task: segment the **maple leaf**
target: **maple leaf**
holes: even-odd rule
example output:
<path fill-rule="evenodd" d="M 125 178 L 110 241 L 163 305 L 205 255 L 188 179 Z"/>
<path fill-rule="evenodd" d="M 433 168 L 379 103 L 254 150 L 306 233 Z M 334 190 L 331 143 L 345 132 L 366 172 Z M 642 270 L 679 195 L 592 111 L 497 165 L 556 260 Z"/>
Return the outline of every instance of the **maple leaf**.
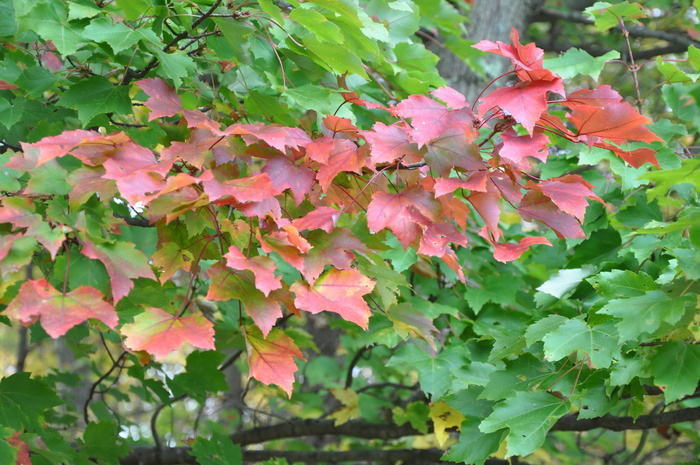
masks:
<path fill-rule="evenodd" d="M 8 90 L 17 89 L 20 87 L 16 85 L 3 80 L 0 80 L 0 90 Z"/>
<path fill-rule="evenodd" d="M 483 237 L 491 243 L 494 248 L 494 258 L 499 261 L 505 263 L 511 261 L 517 260 L 525 251 L 529 250 L 530 246 L 537 244 L 547 245 L 551 246 L 552 244 L 545 237 L 524 237 L 517 243 L 500 243 L 493 240 L 486 227 L 484 227 L 478 234 Z"/>
<path fill-rule="evenodd" d="M 405 158 L 405 162 L 412 163 L 417 162 L 421 160 L 423 151 L 419 149 L 417 144 L 413 142 L 409 134 L 404 126 L 394 125 L 388 126 L 382 123 L 378 122 L 373 126 L 371 131 L 360 131 L 360 135 L 371 144 L 370 156 L 372 164 L 389 163 L 395 160 Z"/>
<path fill-rule="evenodd" d="M 16 462 L 12 465 L 32 465 L 32 463 L 28 444 L 23 440 L 19 438 L 20 432 L 15 431 L 12 436 L 5 438 L 6 441 L 15 449 L 16 453 Z M 0 91 L 3 87 L 0 85 Z M 5 81 L 0 81 L 0 84 L 3 82 Z"/>
<path fill-rule="evenodd" d="M 358 147 L 352 142 L 342 139 L 334 139 L 334 146 L 328 153 L 328 157 L 327 162 L 322 164 L 317 173 L 316 177 L 324 193 L 333 180 L 339 173 L 344 171 L 361 174 L 366 159 L 369 153 L 369 147 L 365 145 Z"/>
<path fill-rule="evenodd" d="M 159 308 L 147 307 L 144 312 L 136 316 L 133 323 L 129 323 L 122 326 L 121 333 L 125 338 L 124 343 L 125 347 L 133 351 L 145 351 L 153 355 L 156 360 L 161 360 L 174 351 L 180 348 L 185 341 L 196 347 L 207 350 L 214 350 L 214 324 L 202 315 L 191 315 L 179 317 L 170 314 Z"/>
<path fill-rule="evenodd" d="M 486 192 L 472 192 L 467 199 L 482 218 L 493 235 L 496 239 L 500 238 L 502 233 L 498 227 L 500 219 L 500 208 L 498 203 L 501 197 L 499 191 L 489 182 L 486 186 Z"/>
<path fill-rule="evenodd" d="M 459 188 L 480 192 L 486 192 L 487 190 L 486 184 L 489 178 L 487 171 L 472 171 L 466 180 L 455 178 L 440 178 L 436 179 L 434 188 L 436 199 L 454 191 Z"/>
<path fill-rule="evenodd" d="M 274 384 L 280 386 L 291 398 L 294 380 L 294 374 L 297 368 L 293 357 L 305 360 L 302 353 L 290 337 L 280 330 L 273 330 L 265 339 L 259 328 L 252 326 L 243 328 L 248 356 L 249 376 L 267 385 Z"/>
<path fill-rule="evenodd" d="M 306 146 L 312 142 L 308 135 L 304 131 L 299 128 L 294 128 L 286 127 L 275 124 L 253 123 L 255 124 L 241 124 L 237 123 L 228 127 L 222 131 L 212 131 L 216 134 L 221 136 L 240 135 L 246 143 L 251 144 L 257 141 L 262 141 L 282 152 L 285 152 L 287 148 L 295 149 Z"/>
<path fill-rule="evenodd" d="M 351 269 L 355 255 L 350 251 L 354 250 L 363 253 L 368 253 L 370 252 L 366 245 L 362 242 L 348 230 L 344 228 L 334 228 L 331 233 L 326 233 L 315 231 L 309 234 L 309 241 L 313 246 L 304 259 L 304 268 L 302 273 L 307 282 L 313 285 L 315 281 L 322 272 L 326 265 L 331 265 L 335 268 L 345 270 Z"/>
<path fill-rule="evenodd" d="M 588 205 L 587 198 L 603 202 L 592 190 L 594 186 L 586 181 L 580 175 L 567 175 L 559 178 L 553 178 L 536 184 L 531 181 L 526 184 L 526 188 L 538 190 L 548 197 L 563 211 L 573 215 L 582 222 Z"/>
<path fill-rule="evenodd" d="M 163 177 L 167 175 L 173 165 L 170 161 L 159 162 L 152 151 L 138 144 L 128 141 L 112 149 L 105 153 L 108 158 L 104 161 L 103 165 L 106 171 L 105 178 L 118 181 L 122 178 L 140 171 L 144 171 L 156 173 Z"/>
<path fill-rule="evenodd" d="M 523 198 L 517 209 L 526 221 L 531 221 L 535 219 L 543 223 L 553 230 L 559 238 L 563 239 L 564 237 L 577 238 L 586 238 L 584 233 L 575 217 L 562 211 L 547 197 L 538 191 L 530 190 Z"/>
<path fill-rule="evenodd" d="M 90 167 L 84 166 L 72 172 L 67 176 L 67 181 L 74 189 L 68 194 L 70 207 L 76 209 L 88 201 L 92 195 L 97 194 L 98 198 L 103 202 L 107 202 L 113 198 L 117 193 L 116 181 L 104 179 L 105 170 L 102 166 L 96 167 Z"/>
<path fill-rule="evenodd" d="M 322 120 L 326 128 L 332 132 L 334 136 L 338 134 L 354 139 L 358 132 L 358 128 L 354 125 L 350 119 L 339 117 L 335 115 L 327 115 Z"/>
<path fill-rule="evenodd" d="M 371 312 L 363 296 L 370 293 L 376 283 L 363 275 L 357 270 L 346 270 L 330 269 L 317 279 L 312 287 L 308 283 L 295 282 L 290 289 L 296 296 L 295 305 L 299 308 L 315 314 L 325 310 L 337 313 L 346 320 L 356 323 L 364 329 L 368 329 L 368 322 Z"/>
<path fill-rule="evenodd" d="M 80 130 L 67 131 L 55 136 L 46 137 L 32 144 L 20 143 L 24 151 L 35 149 L 39 151 L 37 162 L 37 166 L 56 158 L 64 156 L 70 152 L 75 147 L 85 140 L 102 138 L 101 134 L 95 131 L 78 129 Z"/>
<path fill-rule="evenodd" d="M 582 89 L 574 92 L 568 95 L 566 100 L 562 101 L 561 103 L 569 108 L 573 108 L 578 105 L 586 105 L 603 108 L 617 104 L 621 102 L 622 96 L 609 85 L 602 85 L 592 90 L 586 89 Z"/>
<path fill-rule="evenodd" d="M 426 255 L 439 257 L 443 256 L 446 252 L 447 247 L 449 243 L 455 243 L 460 245 L 465 248 L 467 244 L 467 237 L 462 233 L 451 223 L 431 223 L 425 229 L 420 241 L 418 253 Z"/>
<path fill-rule="evenodd" d="M 295 219 L 292 224 L 298 231 L 306 230 L 321 229 L 328 233 L 332 231 L 342 212 L 332 207 L 322 206 L 310 212 L 303 217 Z"/>
<path fill-rule="evenodd" d="M 103 295 L 98 290 L 88 286 L 82 286 L 65 294 L 57 290 L 45 280 L 29 280 L 23 283 L 17 295 L 9 304 L 4 313 L 27 326 L 40 318 L 43 329 L 53 338 L 60 337 L 73 327 L 91 318 L 98 319 L 114 330 L 118 322 L 118 316 L 113 306 L 106 302 Z"/>
<path fill-rule="evenodd" d="M 367 222 L 371 231 L 377 232 L 387 227 L 395 234 L 405 249 L 421 232 L 420 226 L 408 216 L 407 207 L 414 207 L 421 213 L 433 221 L 437 221 L 440 215 L 439 205 L 427 191 L 417 187 L 412 187 L 397 193 L 376 192 L 372 197 L 372 201 L 367 210 Z"/>
<path fill-rule="evenodd" d="M 169 279 L 179 270 L 182 269 L 189 272 L 194 259 L 193 255 L 190 251 L 183 249 L 177 244 L 173 242 L 164 242 L 161 246 L 152 256 L 154 266 L 160 269 L 161 273 L 159 277 L 161 283 L 165 283 Z"/>
<path fill-rule="evenodd" d="M 232 196 L 239 202 L 253 202 L 266 200 L 281 193 L 272 183 L 267 173 L 264 173 L 252 176 L 228 180 L 221 182 L 214 178 L 210 171 L 206 171 L 203 175 L 199 177 L 205 192 L 211 201 L 215 201 L 227 196 Z"/>
<path fill-rule="evenodd" d="M 161 152 L 161 162 L 171 162 L 180 159 L 200 169 L 202 169 L 211 151 L 225 140 L 220 136 L 215 136 L 209 129 L 195 129 L 190 132 L 190 138 L 185 142 L 173 141 L 169 147 L 164 148 Z"/>
<path fill-rule="evenodd" d="M 464 132 L 458 128 L 448 128 L 438 137 L 427 144 L 428 150 L 425 156 L 426 163 L 442 177 L 447 177 L 453 168 L 457 167 L 469 171 L 475 171 L 486 168 L 485 167 L 479 152 L 479 146 L 470 142 Z"/>
<path fill-rule="evenodd" d="M 534 127 L 542 115 L 548 110 L 547 93 L 554 92 L 564 95 L 563 85 L 559 78 L 550 81 L 542 80 L 520 82 L 510 87 L 499 87 L 480 99 L 483 103 L 479 107 L 479 114 L 483 115 L 492 108 L 499 107 L 510 115 L 527 130 L 529 134 L 533 134 Z"/>
<path fill-rule="evenodd" d="M 258 277 L 248 270 L 229 270 L 222 262 L 218 262 L 206 271 L 211 280 L 206 299 L 218 301 L 227 301 L 235 298 L 241 302 L 247 315 L 251 317 L 257 326 L 267 335 L 274 326 L 278 318 L 282 317 L 282 309 L 272 293 L 269 298 L 256 286 Z M 264 277 L 264 283 L 268 288 L 273 287 L 280 282 L 279 278 L 269 277 L 272 270 L 266 269 Z M 281 285 L 275 288 L 280 289 Z M 234 264 L 238 265 L 234 259 Z"/>
<path fill-rule="evenodd" d="M 160 117 L 169 117 L 174 115 L 183 111 L 182 102 L 180 97 L 174 88 L 170 87 L 166 82 L 158 78 L 147 78 L 136 83 L 150 98 L 146 101 L 144 105 L 151 110 L 148 120 L 148 122 Z"/>
<path fill-rule="evenodd" d="M 609 150 L 635 168 L 639 168 L 646 163 L 650 163 L 660 169 L 660 165 L 656 157 L 656 151 L 652 149 L 644 147 L 632 150 L 624 149 L 611 144 L 599 141 L 594 144 L 595 146 Z"/>
<path fill-rule="evenodd" d="M 469 104 L 463 94 L 448 86 L 443 86 L 430 93 L 435 97 L 440 100 L 446 103 L 449 108 L 456 109 L 468 108 Z"/>
<path fill-rule="evenodd" d="M 637 140 L 647 142 L 661 141 L 663 140 L 643 125 L 651 123 L 651 119 L 638 113 L 627 101 L 601 108 L 588 105 L 578 105 L 573 108 L 570 120 L 578 129 L 578 136 L 594 136 L 612 141 L 618 144 L 630 140 Z"/>
<path fill-rule="evenodd" d="M 315 180 L 315 172 L 303 164 L 297 164 L 290 158 L 283 155 L 268 158 L 265 165 L 262 169 L 262 172 L 267 174 L 275 188 L 281 192 L 287 188 L 291 189 L 296 204 L 299 205 L 311 191 Z"/>
<path fill-rule="evenodd" d="M 301 271 L 303 268 L 304 259 L 300 254 L 308 251 L 308 249 L 304 250 L 301 250 L 290 241 L 288 235 L 283 232 L 277 231 L 263 236 L 257 231 L 257 237 L 260 242 L 261 247 L 265 253 L 277 252 L 284 260 L 295 268 Z"/>
<path fill-rule="evenodd" d="M 248 258 L 234 245 L 229 247 L 228 253 L 224 255 L 228 267 L 237 270 L 249 270 L 254 273 L 256 287 L 267 297 L 271 291 L 282 287 L 281 278 L 273 274 L 277 267 L 271 257 L 259 256 Z"/>
<path fill-rule="evenodd" d="M 472 47 L 485 52 L 490 52 L 511 59 L 513 65 L 519 78 L 524 81 L 533 80 L 529 71 L 542 70 L 544 54 L 543 50 L 539 48 L 533 43 L 522 45 L 520 42 L 519 33 L 514 27 L 510 35 L 512 45 L 504 43 L 500 41 L 495 42 L 483 40 Z"/>
<path fill-rule="evenodd" d="M 41 215 L 35 213 L 34 205 L 31 199 L 20 197 L 6 197 L 1 200 L 0 211 L 0 223 L 10 223 L 16 228 L 29 228 L 41 222 Z"/>
<path fill-rule="evenodd" d="M 411 95 L 391 109 L 393 113 L 403 118 L 411 118 L 411 125 L 414 129 L 411 133 L 413 140 L 421 147 L 431 140 L 437 138 L 447 129 L 453 127 L 463 129 L 469 143 L 473 141 L 479 136 L 473 124 L 474 116 L 468 109 L 451 110 L 434 100 L 422 95 Z"/>
<path fill-rule="evenodd" d="M 96 244 L 89 240 L 85 240 L 81 253 L 89 258 L 99 260 L 103 263 L 110 277 L 113 299 L 115 303 L 127 295 L 134 285 L 131 279 L 141 278 L 156 279 L 145 255 L 135 247 L 134 243 L 123 242 Z"/>
<path fill-rule="evenodd" d="M 511 128 L 501 134 L 503 145 L 499 150 L 499 155 L 502 157 L 512 161 L 517 165 L 521 163 L 525 157 L 533 157 L 545 162 L 548 154 L 547 147 L 550 141 L 546 134 L 540 129 L 536 128 L 532 134 L 520 136 Z"/>

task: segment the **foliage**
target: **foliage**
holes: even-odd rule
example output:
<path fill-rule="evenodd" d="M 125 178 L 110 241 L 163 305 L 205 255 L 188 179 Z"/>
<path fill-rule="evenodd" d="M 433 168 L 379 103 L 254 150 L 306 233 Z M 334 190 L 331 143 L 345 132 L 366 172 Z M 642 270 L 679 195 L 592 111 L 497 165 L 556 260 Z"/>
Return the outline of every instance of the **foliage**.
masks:
<path fill-rule="evenodd" d="M 698 287 L 700 255 L 697 163 L 677 140 L 697 137 L 693 48 L 686 63 L 656 62 L 667 82 L 661 92 L 676 121 L 642 116 L 643 101 L 629 103 L 609 84 L 568 92 L 561 76 L 600 76 L 608 59 L 575 53 L 545 61 L 543 51 L 512 33 L 510 42 L 465 43 L 458 10 L 446 0 L 351 1 L 164 2 L 147 0 L 2 2 L 0 86 L 1 196 L 0 217 L 0 319 L 9 327 L 27 326 L 31 345 L 22 342 L 16 371 L 0 380 L 0 455 L 3 463 L 174 463 L 233 464 L 245 461 L 436 460 L 479 464 L 505 456 L 555 457 L 562 461 L 577 448 L 570 431 L 619 431 L 670 426 L 696 448 L 700 440 L 691 423 L 698 420 Z M 436 57 L 419 40 L 421 26 L 454 38 L 445 43 L 476 67 L 483 51 L 510 60 L 514 69 L 471 103 L 444 83 L 435 70 Z M 600 31 L 642 20 L 646 12 L 637 3 L 596 4 L 587 11 Z M 82 377 L 31 358 L 58 336 L 91 371 Z M 328 434 L 348 436 L 343 442 L 310 445 L 287 438 Z M 69 388 L 88 382 L 86 398 L 73 400 Z M 263 442 L 266 450 L 242 450 L 241 446 Z"/>

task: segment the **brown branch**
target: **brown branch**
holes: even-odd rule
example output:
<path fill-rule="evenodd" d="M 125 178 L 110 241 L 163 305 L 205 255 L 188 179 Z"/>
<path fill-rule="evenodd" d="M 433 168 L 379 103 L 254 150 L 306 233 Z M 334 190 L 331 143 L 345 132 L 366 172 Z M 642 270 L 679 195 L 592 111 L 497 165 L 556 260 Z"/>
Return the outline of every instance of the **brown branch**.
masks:
<path fill-rule="evenodd" d="M 346 451 L 289 451 L 267 450 L 243 451 L 243 463 L 254 463 L 277 458 L 284 458 L 291 462 L 317 463 L 322 462 L 338 463 L 347 462 L 359 462 L 376 463 L 401 461 L 415 465 L 421 464 L 440 465 L 445 464 L 439 459 L 444 455 L 444 451 L 437 449 L 398 449 L 394 450 L 370 449 L 362 449 Z M 166 465 L 197 464 L 196 459 L 189 455 L 190 447 L 180 447 L 164 449 L 159 461 L 152 448 L 140 446 L 133 448 L 131 455 L 119 461 L 121 465 Z M 510 461 L 494 458 L 488 458 L 484 464 L 489 465 L 510 465 Z M 518 465 L 528 465 L 524 462 L 518 461 Z"/>
<path fill-rule="evenodd" d="M 700 45 L 700 42 L 694 40 L 685 36 L 664 31 L 655 30 L 644 26 L 634 26 L 628 28 L 629 35 L 633 37 L 660 39 L 670 43 L 684 47 L 684 51 L 691 45 Z M 574 11 L 569 12 L 546 8 L 540 8 L 535 21 L 542 21 L 561 20 L 583 24 L 591 25 L 595 23 L 582 14 Z M 612 28 L 621 31 L 620 25 Z"/>
<path fill-rule="evenodd" d="M 617 417 L 608 414 L 602 417 L 586 419 L 579 419 L 577 414 L 569 414 L 559 419 L 552 428 L 553 431 L 588 431 L 594 429 L 601 428 L 613 431 L 640 430 L 655 428 L 683 422 L 700 420 L 700 407 L 695 407 L 656 414 L 642 415 L 635 419 L 631 417 Z"/>
<path fill-rule="evenodd" d="M 290 422 L 242 431 L 229 436 L 233 442 L 242 445 L 256 444 L 278 439 L 331 435 L 336 436 L 347 436 L 366 439 L 395 439 L 403 437 L 423 434 L 407 424 L 400 426 L 392 423 L 382 424 L 373 424 L 358 419 L 338 426 L 334 426 L 334 420 L 305 420 L 298 422 Z M 600 428 L 616 431 L 649 429 L 683 422 L 700 420 L 700 407 L 695 407 L 656 414 L 642 415 L 635 420 L 631 417 L 617 417 L 610 415 L 588 419 L 578 419 L 578 414 L 571 414 L 558 419 L 551 431 L 587 431 Z M 244 451 L 244 461 L 256 461 L 277 457 L 286 457 L 292 461 L 317 462 L 366 461 L 403 460 L 414 464 L 424 460 L 421 450 L 411 450 L 409 458 L 401 458 L 409 451 L 391 450 L 375 450 L 371 449 L 342 452 L 326 451 L 301 452 L 295 451 Z M 129 455 L 120 461 L 121 465 L 152 464 L 170 465 L 184 463 L 196 463 L 188 454 L 189 447 L 165 448 L 158 453 L 155 447 L 134 447 Z M 486 464 L 499 465 L 506 462 L 489 459 Z M 440 460 L 437 453 L 428 462 Z M 359 455 L 342 455 L 352 453 Z M 380 458 L 380 454 L 387 454 Z"/>
<path fill-rule="evenodd" d="M 135 217 L 130 217 L 114 213 L 113 216 L 122 220 L 128 225 L 132 226 L 145 227 L 143 228 L 154 227 L 147 218 Z"/>

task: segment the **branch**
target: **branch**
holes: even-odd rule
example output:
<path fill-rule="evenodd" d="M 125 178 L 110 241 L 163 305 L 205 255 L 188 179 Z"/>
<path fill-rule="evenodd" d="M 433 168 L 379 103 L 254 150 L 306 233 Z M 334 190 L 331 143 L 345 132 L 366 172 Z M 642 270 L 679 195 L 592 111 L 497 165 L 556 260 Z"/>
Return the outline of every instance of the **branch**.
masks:
<path fill-rule="evenodd" d="M 629 35 L 633 37 L 650 38 L 660 39 L 675 45 L 680 46 L 682 51 L 686 51 L 690 45 L 700 45 L 700 42 L 693 40 L 690 38 L 682 35 L 656 30 L 643 26 L 628 27 Z M 568 12 L 556 10 L 548 8 L 540 8 L 537 15 L 536 21 L 542 21 L 561 20 L 578 23 L 591 25 L 595 23 L 582 14 L 574 11 Z M 616 26 L 615 29 L 621 32 L 620 26 Z"/>
<path fill-rule="evenodd" d="M 334 420 L 305 420 L 298 422 L 292 422 L 241 431 L 230 436 L 231 441 L 244 446 L 279 439 L 309 436 L 340 435 L 366 439 L 397 439 L 405 436 L 424 435 L 409 425 L 398 426 L 392 423 L 380 424 L 369 423 L 361 420 L 354 420 L 338 426 L 334 426 Z M 409 450 L 411 451 L 366 449 L 342 452 L 330 451 L 244 451 L 244 461 L 260 461 L 268 458 L 281 457 L 288 458 L 292 461 L 301 461 L 309 463 L 322 462 L 367 461 L 377 462 L 402 460 L 408 463 L 416 463 L 421 461 L 438 462 L 443 451 Z M 700 407 L 696 407 L 657 414 L 643 415 L 637 418 L 606 415 L 598 418 L 578 419 L 578 414 L 571 414 L 558 419 L 551 431 L 587 431 L 600 428 L 616 431 L 649 429 L 683 422 L 700 420 Z M 150 464 L 171 465 L 184 463 L 189 464 L 196 463 L 193 457 L 189 456 L 187 447 L 167 448 L 162 449 L 159 454 L 156 447 L 133 447 L 131 454 L 120 461 L 121 465 L 146 465 Z M 490 465 L 499 465 L 509 463 L 490 458 L 486 463 Z"/>
<path fill-rule="evenodd" d="M 113 216 L 117 218 L 121 219 L 127 224 L 131 226 L 135 226 L 148 228 L 153 226 L 147 218 L 135 217 L 130 217 L 114 213 Z"/>
<path fill-rule="evenodd" d="M 656 414 L 644 415 L 639 416 L 636 420 L 631 417 L 617 417 L 607 414 L 602 417 L 587 419 L 578 419 L 578 414 L 572 414 L 566 415 L 558 420 L 553 427 L 551 431 L 588 431 L 593 429 L 602 428 L 613 431 L 638 430 L 649 429 L 683 422 L 700 420 L 700 407 L 695 407 Z"/>
<path fill-rule="evenodd" d="M 444 454 L 444 450 L 434 449 L 399 449 L 395 450 L 366 449 L 362 450 L 340 451 L 287 451 L 265 450 L 243 451 L 243 462 L 252 463 L 278 458 L 284 458 L 291 462 L 317 463 L 322 462 L 338 463 L 343 462 L 365 462 L 374 463 L 403 461 L 403 463 L 441 465 L 445 464 L 440 459 Z M 140 446 L 133 448 L 131 455 L 119 461 L 121 465 L 146 465 L 150 464 L 167 465 L 194 464 L 198 463 L 195 458 L 189 455 L 190 447 L 167 448 L 163 450 L 159 461 L 152 448 Z M 495 458 L 488 458 L 484 464 L 489 465 L 508 465 L 512 462 Z M 518 461 L 518 465 L 528 465 L 524 462 Z"/>

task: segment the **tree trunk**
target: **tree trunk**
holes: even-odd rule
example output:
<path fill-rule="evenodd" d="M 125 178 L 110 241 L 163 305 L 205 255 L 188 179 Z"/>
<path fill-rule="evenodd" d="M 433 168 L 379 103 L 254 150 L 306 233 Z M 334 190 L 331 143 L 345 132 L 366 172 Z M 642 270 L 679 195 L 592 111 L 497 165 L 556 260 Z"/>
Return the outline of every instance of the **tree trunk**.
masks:
<path fill-rule="evenodd" d="M 467 39 L 477 42 L 484 40 L 510 42 L 509 36 L 513 28 L 517 29 L 522 36 L 539 9 L 543 4 L 545 0 L 475 0 L 474 5 L 469 14 L 471 23 L 468 27 L 468 34 Z M 479 74 L 474 72 L 467 64 L 446 48 L 428 47 L 441 58 L 438 67 L 439 72 L 449 85 L 466 96 L 468 101 L 472 101 L 481 91 L 487 82 Z M 493 55 L 484 58 L 485 70 L 490 80 L 508 70 L 511 65 L 507 59 Z"/>

